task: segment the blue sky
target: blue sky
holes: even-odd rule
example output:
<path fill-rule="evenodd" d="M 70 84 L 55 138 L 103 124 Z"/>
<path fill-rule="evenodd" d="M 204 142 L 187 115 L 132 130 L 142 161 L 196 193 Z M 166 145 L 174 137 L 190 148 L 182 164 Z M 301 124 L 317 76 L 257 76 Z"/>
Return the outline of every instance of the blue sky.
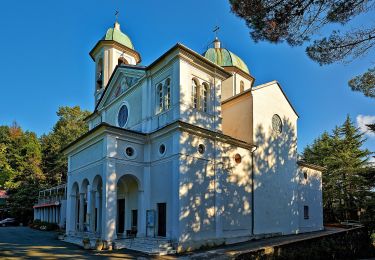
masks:
<path fill-rule="evenodd" d="M 0 125 L 9 124 L 16 120 L 24 129 L 34 131 L 39 135 L 49 132 L 57 119 L 56 112 L 59 106 L 69 106 L 78 105 L 85 109 L 93 111 L 94 75 L 94 64 L 88 53 L 109 27 L 113 25 L 115 9 L 120 11 L 119 21 L 124 32 L 131 37 L 137 51 L 142 55 L 143 65 L 149 64 L 177 42 L 181 42 L 201 54 L 214 37 L 212 30 L 217 24 L 221 27 L 219 36 L 224 46 L 241 57 L 247 64 L 258 85 L 273 80 L 278 80 L 300 116 L 298 128 L 298 141 L 299 151 L 326 130 L 330 130 L 344 121 L 347 114 L 359 122 L 375 120 L 375 99 L 366 98 L 360 93 L 352 92 L 347 85 L 347 81 L 354 76 L 365 71 L 374 64 L 369 57 L 374 57 L 374 53 L 348 64 L 336 64 L 322 67 L 308 59 L 303 47 L 292 48 L 284 44 L 254 43 L 249 36 L 249 31 L 244 22 L 231 13 L 228 1 L 208 0 L 186 0 L 182 1 L 162 0 L 155 1 L 145 0 L 73 0 L 55 1 L 47 0 L 29 1 L 28 0 L 0 1 L 0 70 L 1 80 Z M 367 147 L 375 152 L 375 136 L 368 136 Z M 360 22 L 369 22 L 374 20 L 367 15 Z M 352 25 L 359 26 L 359 22 Z"/>

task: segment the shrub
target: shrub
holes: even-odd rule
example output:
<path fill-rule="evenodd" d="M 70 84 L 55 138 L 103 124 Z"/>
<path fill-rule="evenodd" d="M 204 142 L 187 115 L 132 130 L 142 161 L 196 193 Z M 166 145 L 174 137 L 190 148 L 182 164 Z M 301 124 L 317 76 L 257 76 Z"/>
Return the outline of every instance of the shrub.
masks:
<path fill-rule="evenodd" d="M 50 223 L 42 221 L 38 220 L 34 220 L 29 226 L 32 228 L 44 231 L 50 231 L 59 230 L 59 226 L 55 223 Z"/>

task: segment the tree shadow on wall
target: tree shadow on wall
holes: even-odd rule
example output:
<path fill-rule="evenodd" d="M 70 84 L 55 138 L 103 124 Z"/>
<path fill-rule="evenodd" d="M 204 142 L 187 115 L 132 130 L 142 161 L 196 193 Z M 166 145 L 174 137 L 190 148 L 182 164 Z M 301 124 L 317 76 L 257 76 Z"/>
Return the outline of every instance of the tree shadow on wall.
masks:
<path fill-rule="evenodd" d="M 255 197 L 254 195 L 255 225 L 255 234 L 268 233 L 291 233 L 298 229 L 298 188 L 299 178 L 297 172 L 297 139 L 294 125 L 285 116 L 283 119 L 282 133 L 278 133 L 271 128 L 265 130 L 262 124 L 255 126 L 255 138 L 254 142 L 258 147 L 254 154 L 254 166 L 255 170 L 254 183 Z"/>

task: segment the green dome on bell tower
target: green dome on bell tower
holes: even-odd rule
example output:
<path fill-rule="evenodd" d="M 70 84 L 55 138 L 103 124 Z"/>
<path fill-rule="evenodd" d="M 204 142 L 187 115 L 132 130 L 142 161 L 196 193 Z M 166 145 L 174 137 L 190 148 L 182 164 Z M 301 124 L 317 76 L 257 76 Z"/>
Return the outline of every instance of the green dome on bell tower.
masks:
<path fill-rule="evenodd" d="M 129 37 L 120 30 L 120 24 L 116 21 L 113 28 L 109 28 L 103 38 L 103 40 L 109 40 L 114 41 L 133 50 L 134 50 L 134 46 L 132 42 Z"/>
<path fill-rule="evenodd" d="M 248 74 L 250 74 L 248 67 L 242 59 L 227 49 L 223 48 L 221 48 L 221 44 L 218 38 L 216 38 L 214 42 L 214 46 L 213 48 L 209 48 L 203 55 L 205 58 L 218 65 L 224 67 L 235 67 L 240 69 Z"/>

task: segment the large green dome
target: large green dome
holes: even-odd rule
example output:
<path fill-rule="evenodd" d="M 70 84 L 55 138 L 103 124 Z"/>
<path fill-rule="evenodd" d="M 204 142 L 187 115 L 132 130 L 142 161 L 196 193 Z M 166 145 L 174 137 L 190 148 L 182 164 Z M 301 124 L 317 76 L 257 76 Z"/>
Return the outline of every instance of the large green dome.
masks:
<path fill-rule="evenodd" d="M 120 30 L 120 26 L 116 21 L 114 28 L 109 28 L 103 38 L 103 40 L 112 40 L 121 44 L 129 48 L 134 50 L 134 47 L 129 37 Z"/>
<path fill-rule="evenodd" d="M 209 48 L 204 54 L 203 56 L 212 62 L 217 64 L 217 65 L 225 67 L 226 66 L 232 66 L 236 67 L 249 74 L 250 74 L 249 70 L 247 66 L 243 61 L 243 60 L 233 53 L 228 50 L 224 48 Z"/>

